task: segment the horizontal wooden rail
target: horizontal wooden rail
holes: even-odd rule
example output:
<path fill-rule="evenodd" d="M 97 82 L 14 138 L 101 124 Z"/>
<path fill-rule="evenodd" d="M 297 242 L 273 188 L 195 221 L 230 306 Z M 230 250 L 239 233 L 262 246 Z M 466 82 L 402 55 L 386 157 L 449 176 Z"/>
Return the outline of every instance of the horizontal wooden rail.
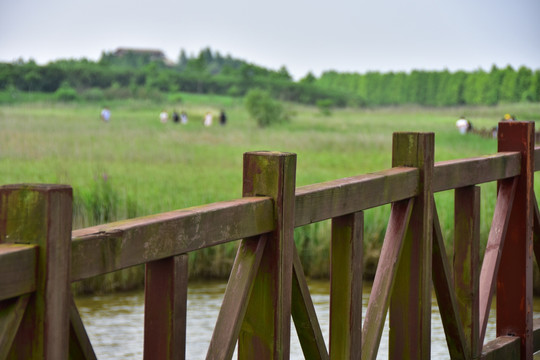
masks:
<path fill-rule="evenodd" d="M 32 292 L 36 290 L 36 277 L 37 245 L 26 245 L 5 243 L 0 245 L 0 300 L 2 300 Z"/>
<path fill-rule="evenodd" d="M 71 281 L 76 281 L 143 263 L 185 253 L 231 241 L 272 231 L 274 226 L 273 217 L 273 201 L 266 196 L 256 198 L 245 198 L 217 203 L 107 224 L 74 231 L 72 247 L 72 270 Z"/>
<path fill-rule="evenodd" d="M 535 147 L 534 154 L 534 171 L 540 171 L 540 147 Z"/>
<path fill-rule="evenodd" d="M 76 281 L 162 258 L 189 252 L 255 235 L 259 235 L 273 230 L 273 204 L 271 198 L 257 197 L 222 202 L 81 229 L 73 232 L 71 281 Z M 418 183 L 418 168 L 397 167 L 377 172 L 300 187 L 296 189 L 295 210 L 295 227 L 341 216 L 416 196 Z M 508 152 L 481 157 L 440 162 L 436 163 L 434 169 L 434 187 L 435 192 L 512 177 L 520 173 L 520 153 Z"/>

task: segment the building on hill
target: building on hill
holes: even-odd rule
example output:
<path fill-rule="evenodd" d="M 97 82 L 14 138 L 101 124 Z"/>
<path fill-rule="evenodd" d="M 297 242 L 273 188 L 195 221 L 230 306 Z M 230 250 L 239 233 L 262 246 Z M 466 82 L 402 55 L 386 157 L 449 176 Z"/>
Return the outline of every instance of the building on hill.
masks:
<path fill-rule="evenodd" d="M 147 56 L 153 61 L 157 60 L 161 60 L 165 61 L 166 59 L 165 55 L 161 50 L 149 49 L 121 48 L 116 49 L 113 54 L 114 56 L 121 57 L 131 54 L 136 55 Z"/>

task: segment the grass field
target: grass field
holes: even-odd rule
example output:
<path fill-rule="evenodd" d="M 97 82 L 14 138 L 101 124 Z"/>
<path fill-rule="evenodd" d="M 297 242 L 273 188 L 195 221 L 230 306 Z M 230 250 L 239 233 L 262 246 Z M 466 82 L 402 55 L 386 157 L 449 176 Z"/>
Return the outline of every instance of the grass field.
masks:
<path fill-rule="evenodd" d="M 440 161 L 496 153 L 496 140 L 471 135 L 461 136 L 455 127 L 455 121 L 461 115 L 467 116 L 475 127 L 492 128 L 506 112 L 516 114 L 519 120 L 540 120 L 540 104 L 520 104 L 494 107 L 429 109 L 416 107 L 335 110 L 330 117 L 322 116 L 316 108 L 288 105 L 294 116 L 290 123 L 262 129 L 249 119 L 241 99 L 227 97 L 181 94 L 182 103 L 157 104 L 143 101 L 109 102 L 112 116 L 110 123 L 106 124 L 99 119 L 100 104 L 66 104 L 50 102 L 24 103 L 0 106 L 0 183 L 63 183 L 73 185 L 75 198 L 74 228 L 78 228 L 100 223 L 241 197 L 242 155 L 246 151 L 267 150 L 297 153 L 297 186 L 309 184 L 386 169 L 391 166 L 391 147 L 392 133 L 398 131 L 429 131 L 435 133 L 435 160 Z M 328 271 L 328 257 L 327 224 L 316 224 L 296 231 L 298 246 L 305 250 L 303 258 L 310 276 L 325 276 Z M 229 268 L 234 247 L 193 254 L 192 275 L 223 276 Z M 386 225 L 387 208 L 368 210 L 366 217 L 367 254 L 373 249 L 375 259 Z M 445 238 L 452 239 L 453 192 L 436 195 L 437 206 L 442 219 Z M 494 184 L 482 185 L 483 210 L 481 227 L 484 241 L 491 221 L 495 191 Z M 160 123 L 159 114 L 162 109 L 186 111 L 189 117 L 189 124 Z M 214 113 L 214 126 L 205 129 L 202 124 L 203 115 L 208 111 Z M 226 126 L 219 126 L 217 116 L 221 109 L 226 110 L 229 120 Z"/>

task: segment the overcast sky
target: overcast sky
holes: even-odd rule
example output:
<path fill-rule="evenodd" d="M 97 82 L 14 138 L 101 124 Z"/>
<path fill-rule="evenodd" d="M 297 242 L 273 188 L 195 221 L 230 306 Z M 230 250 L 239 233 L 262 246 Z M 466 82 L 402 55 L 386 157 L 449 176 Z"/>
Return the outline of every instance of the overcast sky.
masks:
<path fill-rule="evenodd" d="M 284 65 L 297 80 L 311 70 L 316 76 L 327 70 L 346 72 L 430 70 L 474 70 L 480 68 L 487 70 L 494 64 L 500 67 L 511 65 L 515 68 L 524 65 L 533 69 L 540 69 L 540 0 L 335 0 L 331 1 L 285 0 L 264 1 L 252 0 L 180 0 L 176 1 L 158 0 L 2 0 L 0 4 L 0 61 L 12 61 L 21 57 L 25 60 L 32 58 L 41 64 L 60 58 L 86 58 L 98 61 L 102 51 L 112 51 L 118 47 L 162 49 L 168 58 L 176 62 L 181 48 L 194 55 L 203 48 L 208 47 L 261 66 L 276 69 Z"/>

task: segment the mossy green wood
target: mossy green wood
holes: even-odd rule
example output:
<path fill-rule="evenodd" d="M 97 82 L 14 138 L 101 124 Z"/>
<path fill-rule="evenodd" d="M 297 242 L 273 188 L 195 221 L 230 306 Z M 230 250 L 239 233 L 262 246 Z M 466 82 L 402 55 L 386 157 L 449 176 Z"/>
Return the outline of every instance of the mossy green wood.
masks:
<path fill-rule="evenodd" d="M 434 205 L 433 214 L 433 254 L 432 259 L 433 275 L 433 283 L 439 309 L 449 352 L 451 359 L 468 359 L 469 352 L 461 320 L 459 315 L 458 304 L 455 293 L 451 268 L 447 256 L 438 215 L 436 207 Z"/>
<path fill-rule="evenodd" d="M 535 126 L 534 122 L 500 122 L 498 136 L 498 151 L 519 151 L 521 155 L 521 173 L 518 177 L 517 189 L 512 208 L 497 277 L 497 336 L 519 336 L 521 340 L 521 359 L 530 359 L 533 355 L 533 343 L 532 339 L 533 325 L 533 244 L 533 211 L 532 202 L 534 198 L 533 190 L 534 180 L 534 160 Z"/>
<path fill-rule="evenodd" d="M 291 300 L 291 313 L 297 333 L 298 337 L 305 359 L 324 360 L 329 358 L 325 343 L 312 300 L 299 256 L 294 246 L 292 291 Z"/>
<path fill-rule="evenodd" d="M 420 170 L 418 195 L 415 201 L 410 222 L 403 247 L 403 251 L 391 300 L 390 313 L 389 357 L 407 359 L 430 359 L 431 331 L 431 294 L 433 206 L 432 189 L 434 158 L 434 133 L 394 133 L 393 139 L 392 166 L 406 166 L 415 167 Z"/>
<path fill-rule="evenodd" d="M 69 305 L 70 297 L 69 286 L 72 212 L 72 187 L 57 185 L 11 185 L 0 187 L 0 243 L 13 242 L 39 245 L 38 252 L 36 290 L 31 297 L 9 355 L 8 359 L 68 359 L 69 320 Z"/>
<path fill-rule="evenodd" d="M 267 152 L 244 153 L 243 196 L 271 196 L 274 201 L 273 219 L 275 226 L 267 242 L 251 294 L 249 302 L 239 336 L 238 354 L 240 359 L 288 359 L 290 346 L 291 292 L 292 274 L 295 190 L 296 154 Z"/>
<path fill-rule="evenodd" d="M 362 338 L 362 303 L 363 235 L 364 217 L 362 212 L 347 215 L 332 219 L 331 261 L 330 315 L 330 359 L 360 359 Z"/>
<path fill-rule="evenodd" d="M 479 332 L 479 278 L 480 264 L 479 255 L 480 233 L 480 187 L 476 186 L 455 189 L 454 227 L 454 252 L 453 271 L 454 287 L 458 301 L 459 313 L 469 351 L 468 358 L 476 358 L 480 349 L 478 344 Z"/>
<path fill-rule="evenodd" d="M 168 359 L 185 359 L 186 329 L 187 293 L 188 279 L 188 254 L 183 254 L 146 263 L 145 290 L 145 299 L 144 348 L 144 359 Z"/>

